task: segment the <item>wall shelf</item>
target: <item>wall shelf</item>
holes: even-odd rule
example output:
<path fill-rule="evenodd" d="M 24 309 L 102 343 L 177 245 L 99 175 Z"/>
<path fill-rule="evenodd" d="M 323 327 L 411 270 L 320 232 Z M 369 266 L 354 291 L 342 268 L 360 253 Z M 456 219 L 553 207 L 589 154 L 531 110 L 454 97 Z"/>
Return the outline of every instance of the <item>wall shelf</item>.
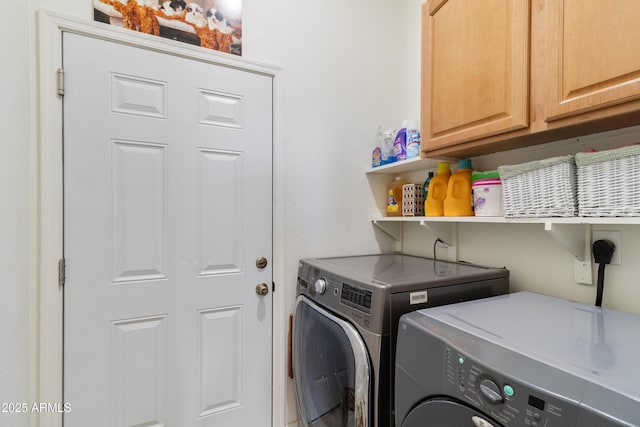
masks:
<path fill-rule="evenodd" d="M 416 223 L 430 231 L 433 235 L 446 243 L 449 249 L 449 259 L 457 260 L 457 225 L 462 223 L 495 224 L 543 224 L 543 230 L 574 257 L 574 278 L 577 283 L 592 284 L 593 280 L 592 276 L 591 229 L 593 225 L 640 225 L 640 217 L 592 217 L 540 218 L 470 217 L 386 217 L 374 214 L 371 218 L 372 223 L 396 241 L 401 243 L 403 235 L 403 224 L 410 223 Z M 440 160 L 424 158 L 416 158 L 374 168 L 366 169 L 366 175 L 378 175 L 383 174 L 390 175 L 436 168 Z"/>
<path fill-rule="evenodd" d="M 426 228 L 436 237 L 447 243 L 450 249 L 450 254 L 453 259 L 457 259 L 456 243 L 457 237 L 457 224 L 463 223 L 526 224 L 543 224 L 545 232 L 573 256 L 574 260 L 574 278 L 577 283 L 592 284 L 591 239 L 591 227 L 598 224 L 609 225 L 640 225 L 640 217 L 579 217 L 557 218 L 516 218 L 494 217 L 379 217 L 371 217 L 371 222 L 397 241 L 402 240 L 402 224 L 409 223 L 416 223 Z"/>
<path fill-rule="evenodd" d="M 558 217 L 526 218 L 485 217 L 467 216 L 469 217 L 424 217 L 420 216 L 414 217 L 380 217 L 371 217 L 372 222 L 398 222 L 453 223 L 491 223 L 518 224 L 537 223 L 544 224 L 548 223 L 559 224 L 579 224 L 592 225 L 601 224 L 640 225 L 640 217 L 568 217 L 564 218 Z"/>
<path fill-rule="evenodd" d="M 385 165 L 367 169 L 364 173 L 371 174 L 396 174 L 436 168 L 440 160 L 425 158 L 414 158 L 405 160 Z"/>

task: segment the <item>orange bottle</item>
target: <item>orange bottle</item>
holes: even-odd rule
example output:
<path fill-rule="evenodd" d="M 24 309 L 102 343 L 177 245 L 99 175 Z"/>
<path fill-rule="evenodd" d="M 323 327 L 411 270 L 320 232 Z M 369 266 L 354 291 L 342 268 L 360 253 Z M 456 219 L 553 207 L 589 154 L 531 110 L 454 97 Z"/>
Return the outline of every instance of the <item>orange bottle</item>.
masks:
<path fill-rule="evenodd" d="M 450 166 L 449 162 L 440 162 L 435 176 L 430 180 L 428 188 L 427 197 L 425 201 L 425 216 L 444 216 L 444 205 L 443 205 L 447 192 L 448 182 L 450 178 L 451 174 Z"/>
<path fill-rule="evenodd" d="M 403 192 L 403 186 L 409 182 L 403 181 L 400 177 L 396 177 L 395 181 L 391 183 L 388 189 L 387 194 L 386 212 L 387 216 L 402 216 Z"/>
<path fill-rule="evenodd" d="M 471 178 L 472 168 L 470 159 L 464 159 L 459 161 L 458 165 L 458 169 L 450 178 L 448 184 L 447 195 L 444 201 L 444 216 L 474 216 L 473 208 L 472 185 Z"/>

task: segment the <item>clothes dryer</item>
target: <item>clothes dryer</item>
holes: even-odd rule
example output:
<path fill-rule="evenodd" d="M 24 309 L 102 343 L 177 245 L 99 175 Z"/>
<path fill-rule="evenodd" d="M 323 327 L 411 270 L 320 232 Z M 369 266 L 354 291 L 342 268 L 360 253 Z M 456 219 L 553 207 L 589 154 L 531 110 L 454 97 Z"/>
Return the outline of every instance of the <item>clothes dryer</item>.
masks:
<path fill-rule="evenodd" d="M 508 295 L 417 311 L 402 316 L 399 324 L 396 364 L 396 427 L 458 427 L 462 426 L 491 427 L 527 426 L 534 427 L 640 427 L 640 342 L 636 339 L 640 325 L 640 316 L 610 310 L 528 292 L 521 292 Z"/>
<path fill-rule="evenodd" d="M 293 327 L 293 352 L 294 374 L 299 412 L 303 426 L 346 427 L 393 427 L 393 369 L 397 324 L 401 315 L 413 310 L 508 293 L 509 271 L 502 268 L 491 268 L 461 263 L 455 263 L 399 254 L 383 254 L 344 257 L 304 259 L 299 262 L 296 306 Z"/>

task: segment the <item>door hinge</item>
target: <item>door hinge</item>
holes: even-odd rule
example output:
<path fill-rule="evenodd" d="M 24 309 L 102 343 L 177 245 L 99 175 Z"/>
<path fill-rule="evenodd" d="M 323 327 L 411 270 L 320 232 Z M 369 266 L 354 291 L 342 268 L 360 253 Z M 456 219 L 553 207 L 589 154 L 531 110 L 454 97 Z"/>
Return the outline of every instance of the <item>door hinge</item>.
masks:
<path fill-rule="evenodd" d="M 66 263 L 64 258 L 61 258 L 58 263 L 58 282 L 60 287 L 62 287 L 65 285 L 66 271 Z"/>
<path fill-rule="evenodd" d="M 272 282 L 272 292 L 275 292 L 275 282 Z"/>
<path fill-rule="evenodd" d="M 59 68 L 56 73 L 56 77 L 57 93 L 60 96 L 64 96 L 64 70 L 61 68 Z"/>

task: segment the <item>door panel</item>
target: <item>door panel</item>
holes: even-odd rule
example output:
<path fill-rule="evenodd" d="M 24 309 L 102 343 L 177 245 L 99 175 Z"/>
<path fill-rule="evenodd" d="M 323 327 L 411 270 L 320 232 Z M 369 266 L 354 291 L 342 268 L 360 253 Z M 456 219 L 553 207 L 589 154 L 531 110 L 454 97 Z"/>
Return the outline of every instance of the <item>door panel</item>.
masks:
<path fill-rule="evenodd" d="M 495 0 L 479 2 L 459 0 L 441 0 L 426 2 L 422 7 L 422 108 L 421 117 L 422 135 L 427 139 L 422 148 L 433 149 L 526 127 L 529 123 L 529 18 L 530 12 L 528 2 Z"/>
<path fill-rule="evenodd" d="M 198 340 L 199 351 L 198 370 L 198 397 L 200 417 L 210 415 L 229 409 L 239 407 L 242 403 L 241 393 L 242 387 L 241 379 L 242 375 L 241 357 L 242 351 L 242 314 L 241 307 L 227 307 L 219 309 L 204 310 L 199 313 L 200 329 L 200 336 Z M 202 380 L 208 378 L 217 378 L 224 387 Z"/>
<path fill-rule="evenodd" d="M 640 99 L 640 58 L 637 54 L 637 41 L 640 36 L 640 30 L 636 18 L 640 12 L 640 3 L 634 0 L 621 0 L 614 2 L 602 0 L 564 0 L 550 3 L 547 13 L 546 30 L 547 45 L 545 58 L 547 61 L 546 120 L 554 120 L 634 100 Z"/>
<path fill-rule="evenodd" d="M 167 315 L 146 318 L 130 319 L 113 322 L 110 329 L 112 384 L 110 388 L 116 425 L 127 426 L 134 426 L 150 422 L 154 425 L 162 425 L 162 421 L 167 419 L 167 410 L 169 406 L 167 388 L 167 355 L 168 351 L 167 328 Z"/>
<path fill-rule="evenodd" d="M 244 160 L 243 153 L 219 151 L 200 148 L 198 161 L 199 210 L 199 243 L 201 266 L 200 275 L 222 274 L 241 271 L 240 246 L 242 239 L 242 220 L 237 214 L 244 210 L 242 196 L 246 191 L 243 179 L 244 169 L 243 164 Z M 221 208 L 218 200 L 225 200 L 227 206 Z M 218 224 L 227 224 L 219 228 Z"/>
<path fill-rule="evenodd" d="M 257 257 L 272 258 L 272 78 L 86 37 L 65 33 L 63 58 L 65 71 L 64 121 L 65 251 L 67 281 L 65 285 L 64 398 L 73 408 L 64 418 L 65 427 L 93 425 L 97 427 L 172 426 L 186 427 L 243 425 L 267 426 L 271 425 L 271 295 L 258 296 L 255 284 L 272 282 L 271 261 L 266 269 L 255 267 Z"/>
<path fill-rule="evenodd" d="M 112 147 L 111 194 L 113 209 L 111 214 L 113 230 L 113 282 L 118 283 L 142 280 L 166 279 L 167 247 L 166 225 L 167 207 L 167 165 L 166 146 L 155 144 L 116 140 L 111 142 Z"/>

